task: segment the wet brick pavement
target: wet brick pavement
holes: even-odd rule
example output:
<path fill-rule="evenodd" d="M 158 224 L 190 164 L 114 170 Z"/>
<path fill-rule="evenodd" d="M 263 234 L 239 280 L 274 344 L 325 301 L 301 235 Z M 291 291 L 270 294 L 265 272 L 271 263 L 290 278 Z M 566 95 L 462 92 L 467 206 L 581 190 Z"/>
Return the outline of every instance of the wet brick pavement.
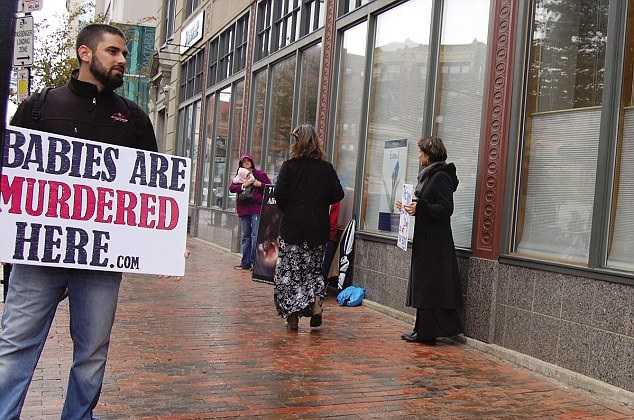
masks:
<path fill-rule="evenodd" d="M 299 333 L 289 333 L 276 314 L 272 301 L 272 286 L 251 281 L 249 273 L 232 270 L 239 257 L 193 239 L 187 274 L 183 281 L 129 275 L 122 287 L 102 396 L 95 412 L 102 420 L 142 418 L 185 419 L 232 417 L 284 419 L 289 418 L 498 418 L 615 419 L 634 418 L 634 409 L 613 402 L 600 400 L 585 392 L 566 388 L 555 382 L 485 355 L 469 347 L 445 344 L 434 347 L 405 343 L 398 336 L 410 326 L 365 307 L 340 308 L 332 298 L 326 304 L 322 331 L 310 332 L 307 319 L 301 319 Z M 73 350 L 68 335 L 68 308 L 65 302 L 60 307 L 29 392 L 23 413 L 23 419 L 59 419 Z"/>

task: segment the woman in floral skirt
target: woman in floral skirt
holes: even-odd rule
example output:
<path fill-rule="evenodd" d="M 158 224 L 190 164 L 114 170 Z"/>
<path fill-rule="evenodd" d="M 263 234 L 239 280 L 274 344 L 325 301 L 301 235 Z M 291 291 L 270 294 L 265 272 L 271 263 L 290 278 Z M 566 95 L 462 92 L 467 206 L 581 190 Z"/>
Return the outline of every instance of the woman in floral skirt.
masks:
<path fill-rule="evenodd" d="M 291 158 L 282 164 L 278 177 L 275 189 L 276 202 L 283 215 L 281 223 L 279 256 L 274 279 L 275 284 L 274 297 L 278 313 L 287 320 L 288 330 L 298 330 L 299 316 L 310 316 L 310 326 L 314 328 L 319 327 L 322 321 L 322 302 L 326 292 L 325 281 L 322 271 L 325 245 L 329 236 L 329 206 L 341 200 L 344 193 L 335 170 L 329 162 L 323 160 L 323 154 L 313 126 L 306 124 L 295 128 L 292 133 Z"/>

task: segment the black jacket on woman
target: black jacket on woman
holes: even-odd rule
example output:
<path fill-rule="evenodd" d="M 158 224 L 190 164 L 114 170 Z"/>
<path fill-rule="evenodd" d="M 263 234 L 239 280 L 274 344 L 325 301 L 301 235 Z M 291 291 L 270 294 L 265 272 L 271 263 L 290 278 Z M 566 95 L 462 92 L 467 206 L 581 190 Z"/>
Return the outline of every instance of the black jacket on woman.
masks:
<path fill-rule="evenodd" d="M 329 227 L 329 206 L 343 199 L 344 193 L 335 170 L 329 162 L 320 159 L 306 158 L 294 158 L 284 162 L 279 173 L 275 188 L 275 199 L 283 215 L 281 223 L 280 235 L 285 242 L 291 244 L 299 244 L 306 240 L 311 247 L 323 244 L 328 241 Z"/>
<path fill-rule="evenodd" d="M 454 163 L 442 163 L 431 168 L 420 193 L 416 207 L 410 276 L 408 288 L 407 305 L 421 309 L 460 309 L 462 300 L 460 281 L 450 221 L 454 209 L 453 200 L 453 193 L 457 190 L 458 182 Z"/>

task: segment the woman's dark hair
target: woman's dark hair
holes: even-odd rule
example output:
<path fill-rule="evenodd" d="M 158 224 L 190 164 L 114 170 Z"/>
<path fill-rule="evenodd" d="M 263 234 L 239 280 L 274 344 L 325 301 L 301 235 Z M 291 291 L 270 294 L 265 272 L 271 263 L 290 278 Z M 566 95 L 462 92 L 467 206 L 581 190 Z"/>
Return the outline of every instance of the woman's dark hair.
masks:
<path fill-rule="evenodd" d="M 291 146 L 291 150 L 290 152 L 291 158 L 304 158 L 323 159 L 323 153 L 318 141 L 316 132 L 313 126 L 309 124 L 304 124 L 295 128 L 291 133 L 291 135 L 295 141 Z"/>
<path fill-rule="evenodd" d="M 255 164 L 253 160 L 250 156 L 243 156 L 239 161 L 238 169 L 242 167 L 243 167 L 243 162 L 247 160 L 250 161 L 252 170 L 255 170 Z"/>
<path fill-rule="evenodd" d="M 445 161 L 447 158 L 447 151 L 442 141 L 439 137 L 435 137 L 424 137 L 419 139 L 417 143 L 420 150 L 426 154 L 429 158 L 431 163 Z"/>
<path fill-rule="evenodd" d="M 101 40 L 104 33 L 107 33 L 121 37 L 125 42 L 126 38 L 122 31 L 116 27 L 111 25 L 98 23 L 94 23 L 85 26 L 79 33 L 76 39 L 76 43 L 75 48 L 78 61 L 81 63 L 81 60 L 79 56 L 78 50 L 80 46 L 85 45 L 90 48 L 94 52 L 96 49 L 98 44 Z"/>

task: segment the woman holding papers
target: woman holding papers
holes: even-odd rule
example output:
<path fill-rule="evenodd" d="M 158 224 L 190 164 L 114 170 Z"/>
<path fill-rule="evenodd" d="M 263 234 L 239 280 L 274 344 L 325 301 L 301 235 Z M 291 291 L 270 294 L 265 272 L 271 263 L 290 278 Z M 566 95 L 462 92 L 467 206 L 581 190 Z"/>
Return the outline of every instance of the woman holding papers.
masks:
<path fill-rule="evenodd" d="M 414 332 L 400 336 L 406 341 L 435 345 L 437 337 L 453 337 L 462 332 L 462 298 L 459 274 L 450 221 L 453 210 L 453 193 L 457 190 L 458 182 L 454 163 L 446 163 L 447 151 L 441 139 L 436 137 L 426 137 L 418 141 L 420 164 L 422 168 L 418 176 L 418 183 L 415 189 L 412 205 L 403 205 L 399 200 L 396 204 L 399 209 L 404 208 L 407 213 L 415 216 L 415 223 L 410 274 L 407 299 L 407 305 L 417 309 Z"/>

